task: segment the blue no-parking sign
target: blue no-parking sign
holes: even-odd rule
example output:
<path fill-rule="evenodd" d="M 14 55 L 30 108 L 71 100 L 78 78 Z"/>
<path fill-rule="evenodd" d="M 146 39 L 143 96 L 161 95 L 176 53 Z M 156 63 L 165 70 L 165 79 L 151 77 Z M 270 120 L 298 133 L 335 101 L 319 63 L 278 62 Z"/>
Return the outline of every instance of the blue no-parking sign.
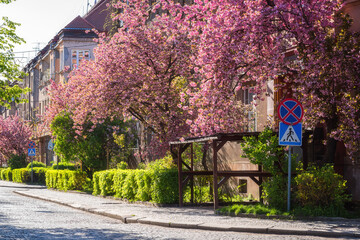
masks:
<path fill-rule="evenodd" d="M 300 102 L 294 99 L 289 98 L 282 100 L 279 105 L 278 110 L 278 116 L 281 122 L 282 122 L 288 125 L 295 125 L 301 122 L 301 121 L 303 117 L 303 108 Z"/>

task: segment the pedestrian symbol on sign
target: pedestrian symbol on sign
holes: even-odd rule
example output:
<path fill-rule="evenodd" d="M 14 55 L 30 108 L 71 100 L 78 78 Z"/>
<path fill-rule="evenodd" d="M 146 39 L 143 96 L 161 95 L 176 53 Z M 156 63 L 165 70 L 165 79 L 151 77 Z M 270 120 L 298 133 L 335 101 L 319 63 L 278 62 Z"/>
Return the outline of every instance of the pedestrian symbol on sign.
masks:
<path fill-rule="evenodd" d="M 300 142 L 300 141 L 292 126 L 290 125 L 285 132 L 281 140 L 281 142 Z"/>
<path fill-rule="evenodd" d="M 29 148 L 28 151 L 28 156 L 36 156 L 36 149 L 34 148 Z"/>
<path fill-rule="evenodd" d="M 303 145 L 302 144 L 302 124 L 300 123 L 296 125 L 287 125 L 281 122 L 280 121 L 279 130 L 279 145 L 299 146 Z"/>

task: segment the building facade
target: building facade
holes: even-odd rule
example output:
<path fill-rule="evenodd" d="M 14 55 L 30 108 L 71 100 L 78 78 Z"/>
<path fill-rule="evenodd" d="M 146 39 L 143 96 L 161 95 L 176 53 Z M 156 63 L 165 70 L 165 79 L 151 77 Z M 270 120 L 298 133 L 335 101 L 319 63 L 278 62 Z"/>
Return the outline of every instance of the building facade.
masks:
<path fill-rule="evenodd" d="M 93 30 L 100 32 L 106 32 L 110 14 L 110 10 L 107 5 L 111 0 L 101 0 L 94 5 L 86 15 L 82 16 L 78 16 L 69 23 L 62 29 L 50 40 L 46 46 L 37 53 L 36 57 L 27 63 L 23 70 L 27 75 L 23 81 L 22 85 L 31 89 L 31 91 L 22 97 L 29 101 L 26 103 L 15 105 L 9 110 L 5 110 L 3 114 L 5 117 L 17 113 L 23 119 L 31 122 L 37 134 L 39 144 L 37 147 L 37 160 L 49 165 L 54 159 L 53 151 L 48 149 L 49 142 L 51 138 L 49 133 L 39 128 L 40 118 L 45 112 L 50 103 L 48 92 L 48 88 L 52 81 L 59 83 L 63 83 L 67 82 L 69 72 L 77 67 L 82 60 L 89 60 L 94 59 L 93 51 L 97 44 L 94 40 L 98 36 Z"/>

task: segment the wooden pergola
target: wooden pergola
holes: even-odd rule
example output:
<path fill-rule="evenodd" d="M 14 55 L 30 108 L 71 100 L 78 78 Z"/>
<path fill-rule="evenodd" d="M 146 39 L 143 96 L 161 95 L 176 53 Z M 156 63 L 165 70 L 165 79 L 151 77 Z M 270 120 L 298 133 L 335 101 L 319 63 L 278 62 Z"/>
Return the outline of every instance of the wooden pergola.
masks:
<path fill-rule="evenodd" d="M 258 170 L 224 171 L 218 171 L 218 152 L 228 141 L 241 141 L 244 137 L 253 136 L 258 136 L 260 132 L 247 132 L 245 133 L 217 134 L 209 136 L 203 137 L 188 138 L 183 141 L 178 141 L 170 142 L 170 148 L 173 155 L 177 157 L 179 192 L 179 206 L 183 207 L 183 191 L 184 187 L 190 180 L 191 190 L 191 201 L 193 204 L 194 190 L 193 182 L 194 176 L 200 176 L 213 175 L 213 190 L 214 208 L 215 210 L 219 207 L 218 188 L 231 177 L 248 177 L 254 181 L 259 187 L 261 197 L 261 185 L 264 177 L 270 177 L 271 173 L 263 172 L 261 166 L 258 166 Z M 194 171 L 193 152 L 193 143 L 204 143 L 209 142 L 213 152 L 213 171 Z M 183 161 L 181 155 L 187 148 L 191 147 L 190 152 L 190 166 Z M 183 166 L 185 166 L 187 170 L 183 171 Z"/>

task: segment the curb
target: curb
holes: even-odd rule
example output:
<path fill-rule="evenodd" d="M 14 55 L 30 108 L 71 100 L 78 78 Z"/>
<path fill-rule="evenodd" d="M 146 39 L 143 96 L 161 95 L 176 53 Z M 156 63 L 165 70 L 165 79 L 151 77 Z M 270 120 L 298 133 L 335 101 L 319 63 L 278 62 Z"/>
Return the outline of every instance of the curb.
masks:
<path fill-rule="evenodd" d="M 128 215 L 122 216 L 117 214 L 113 214 L 100 210 L 83 207 L 79 206 L 81 205 L 64 203 L 60 201 L 47 198 L 43 197 L 36 196 L 19 191 L 13 191 L 17 194 L 23 196 L 54 203 L 64 206 L 70 207 L 74 209 L 81 210 L 90 213 L 96 214 L 102 216 L 108 217 L 119 220 L 124 223 L 127 224 L 135 223 L 151 225 L 173 228 L 194 229 L 202 230 L 215 231 L 228 231 L 235 232 L 248 233 L 290 235 L 316 236 L 321 237 L 345 237 L 360 238 L 360 233 L 348 232 L 332 231 L 308 229 L 304 229 L 271 227 L 258 227 L 248 226 L 244 227 L 230 226 L 224 226 L 199 222 L 195 223 L 183 222 L 170 222 L 166 220 L 156 219 L 152 219 L 144 217 L 140 217 L 132 215 Z"/>

